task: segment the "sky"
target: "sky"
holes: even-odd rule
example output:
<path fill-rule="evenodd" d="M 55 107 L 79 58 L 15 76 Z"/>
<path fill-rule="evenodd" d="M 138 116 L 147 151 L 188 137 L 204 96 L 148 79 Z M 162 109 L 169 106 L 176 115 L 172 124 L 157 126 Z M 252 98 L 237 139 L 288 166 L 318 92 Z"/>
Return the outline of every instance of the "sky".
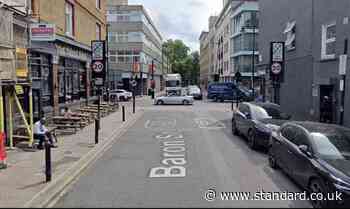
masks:
<path fill-rule="evenodd" d="M 186 45 L 190 47 L 192 51 L 199 50 L 199 37 L 202 30 L 208 30 L 208 18 L 212 15 L 218 15 L 222 7 L 222 0 L 129 0 L 129 4 L 142 4 L 146 9 L 165 40 L 170 39 L 182 39 Z"/>

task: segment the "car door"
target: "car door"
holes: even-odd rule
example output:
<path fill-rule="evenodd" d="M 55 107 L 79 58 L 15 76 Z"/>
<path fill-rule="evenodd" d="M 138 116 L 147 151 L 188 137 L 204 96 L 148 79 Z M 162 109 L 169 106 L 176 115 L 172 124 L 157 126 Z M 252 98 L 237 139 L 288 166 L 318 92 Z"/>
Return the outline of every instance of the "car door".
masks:
<path fill-rule="evenodd" d="M 294 140 L 289 148 L 288 153 L 290 161 L 289 162 L 290 169 L 292 177 L 299 183 L 302 185 L 307 185 L 308 181 L 309 174 L 312 172 L 311 160 L 309 156 L 308 156 L 304 153 L 300 151 L 299 146 L 304 145 L 308 146 L 309 148 L 310 153 L 312 153 L 311 143 L 310 143 L 309 139 L 308 134 L 305 130 L 300 127 L 297 127 L 295 131 L 296 136 Z"/>
<path fill-rule="evenodd" d="M 238 111 L 235 114 L 235 116 L 236 126 L 240 133 L 244 133 L 245 135 L 245 130 L 246 120 L 247 120 L 245 115 L 249 113 L 249 108 L 247 104 L 241 104 L 239 107 Z"/>
<path fill-rule="evenodd" d="M 290 148 L 293 144 L 291 143 L 295 140 L 296 134 L 296 130 L 295 132 L 294 126 L 289 125 L 282 127 L 279 138 L 282 140 L 276 141 L 278 148 L 279 149 L 275 149 L 277 154 L 277 157 L 280 162 L 280 166 L 288 173 L 289 173 L 291 168 L 290 163 L 291 158 L 290 153 Z"/>

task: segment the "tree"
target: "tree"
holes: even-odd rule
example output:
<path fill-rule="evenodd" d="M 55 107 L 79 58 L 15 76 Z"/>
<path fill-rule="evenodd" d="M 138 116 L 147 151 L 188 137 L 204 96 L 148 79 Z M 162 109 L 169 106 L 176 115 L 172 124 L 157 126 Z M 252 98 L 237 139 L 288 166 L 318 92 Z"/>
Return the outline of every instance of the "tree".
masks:
<path fill-rule="evenodd" d="M 178 73 L 182 75 L 184 85 L 198 85 L 199 77 L 199 55 L 198 51 L 189 54 L 190 48 L 184 44 L 182 40 L 173 40 L 171 39 L 163 44 L 163 50 L 164 54 L 168 57 L 168 60 L 170 64 L 170 68 L 172 73 Z"/>

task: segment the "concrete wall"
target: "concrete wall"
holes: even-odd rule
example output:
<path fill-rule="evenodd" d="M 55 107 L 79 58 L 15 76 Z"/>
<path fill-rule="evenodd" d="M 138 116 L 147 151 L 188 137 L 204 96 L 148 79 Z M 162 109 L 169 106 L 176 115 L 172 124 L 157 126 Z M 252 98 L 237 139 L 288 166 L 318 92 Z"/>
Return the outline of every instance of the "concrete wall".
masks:
<path fill-rule="evenodd" d="M 318 121 L 320 117 L 320 85 L 334 85 L 334 99 L 333 103 L 335 111 L 334 115 L 335 119 L 335 124 L 339 122 L 340 97 L 338 67 L 339 69 L 339 55 L 343 54 L 344 46 L 344 39 L 350 37 L 350 30 L 349 26 L 344 19 L 349 18 L 350 1 L 346 0 L 340 0 L 335 4 L 330 4 L 328 0 L 299 0 L 293 3 L 288 0 L 260 0 L 260 30 L 259 45 L 263 60 L 262 64 L 268 64 L 270 57 L 270 41 L 286 41 L 286 36 L 283 32 L 288 21 L 296 21 L 296 50 L 286 52 L 286 69 L 285 82 L 282 86 L 281 93 L 281 104 L 286 110 L 295 115 L 297 119 Z M 321 60 L 322 30 L 322 25 L 333 22 L 336 21 L 336 58 L 329 60 Z M 350 94 L 347 93 L 346 97 L 345 112 L 345 125 L 350 127 L 350 112 L 347 110 L 350 104 Z M 350 91 L 350 86 L 347 85 L 346 93 Z M 313 95 L 313 86 L 317 94 Z"/>

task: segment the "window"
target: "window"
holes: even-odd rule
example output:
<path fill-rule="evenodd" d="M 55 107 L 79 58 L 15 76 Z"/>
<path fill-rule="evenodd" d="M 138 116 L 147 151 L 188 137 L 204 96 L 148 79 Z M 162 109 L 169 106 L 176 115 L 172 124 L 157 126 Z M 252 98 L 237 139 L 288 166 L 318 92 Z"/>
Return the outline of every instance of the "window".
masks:
<path fill-rule="evenodd" d="M 321 55 L 321 59 L 333 59 L 335 58 L 336 50 L 336 22 L 329 24 L 327 24 L 322 26 L 322 40 Z"/>
<path fill-rule="evenodd" d="M 101 9 L 101 0 L 96 0 L 96 7 L 97 9 Z"/>
<path fill-rule="evenodd" d="M 66 18 L 66 35 L 70 36 L 74 36 L 74 8 L 72 4 L 68 2 L 66 2 L 65 14 Z"/>
<path fill-rule="evenodd" d="M 289 22 L 288 21 L 287 26 L 284 32 L 287 36 L 286 44 L 286 48 L 288 51 L 293 50 L 295 49 L 296 45 L 296 23 L 294 20 L 293 22 Z"/>
<path fill-rule="evenodd" d="M 101 25 L 97 23 L 96 24 L 96 38 L 97 40 L 101 40 Z"/>

